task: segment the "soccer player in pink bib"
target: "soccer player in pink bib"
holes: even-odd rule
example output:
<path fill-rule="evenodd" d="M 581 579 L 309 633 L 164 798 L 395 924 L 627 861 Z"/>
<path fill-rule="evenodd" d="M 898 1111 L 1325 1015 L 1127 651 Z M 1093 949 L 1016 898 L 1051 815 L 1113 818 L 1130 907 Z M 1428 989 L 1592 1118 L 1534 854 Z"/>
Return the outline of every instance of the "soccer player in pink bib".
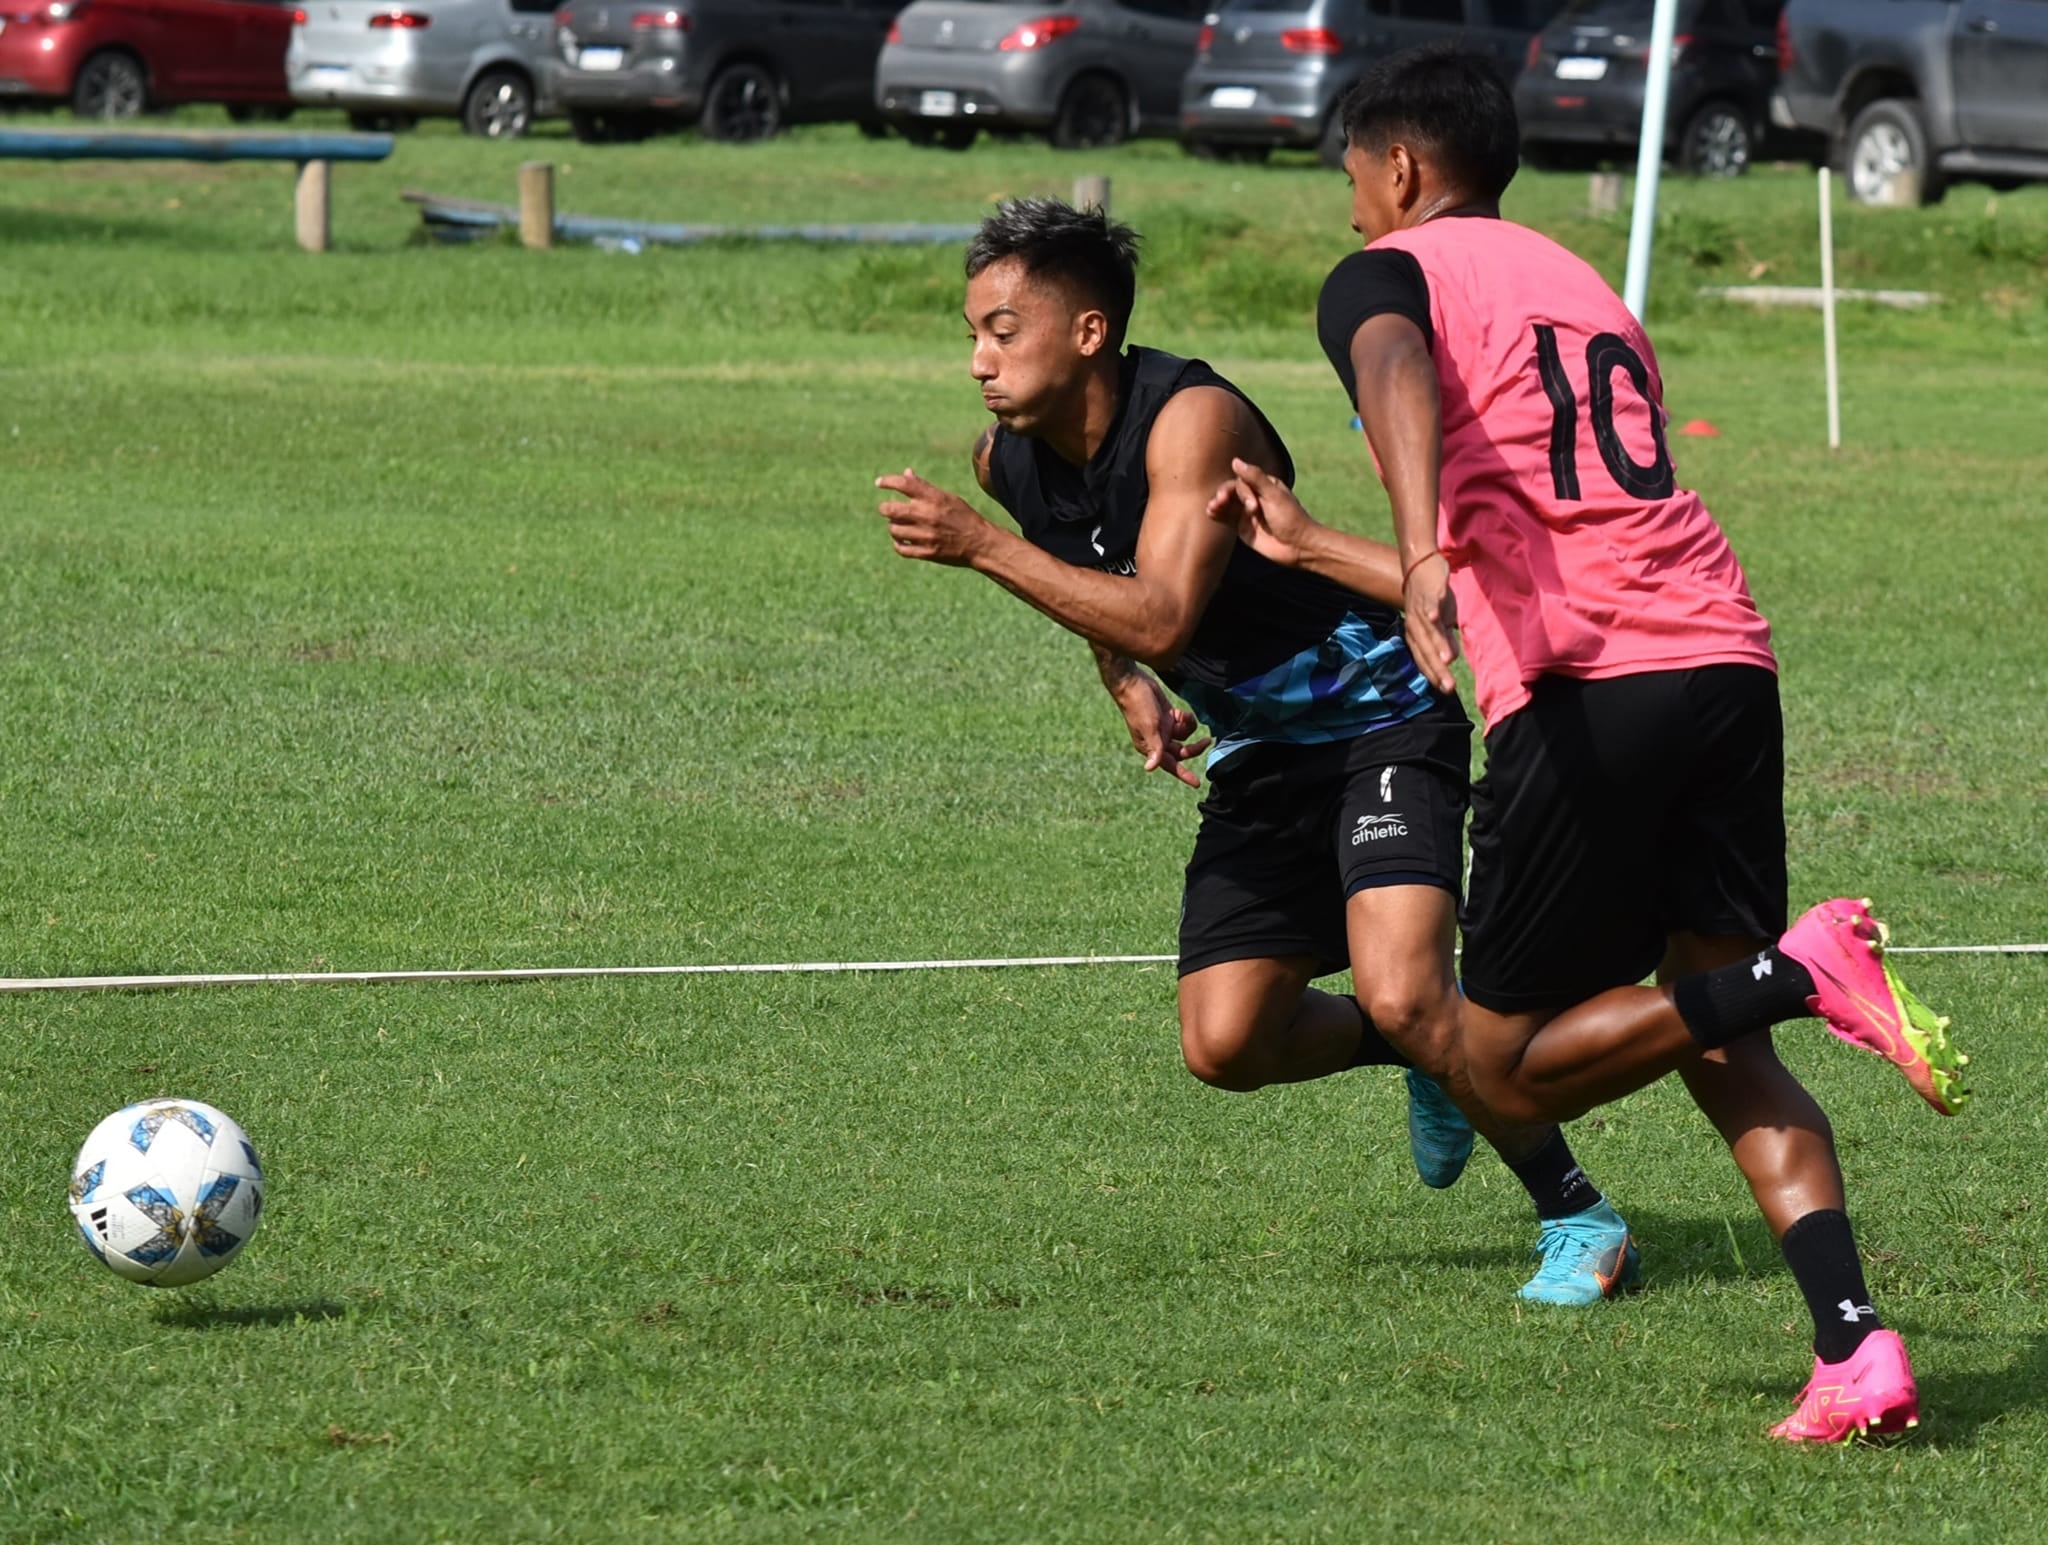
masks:
<path fill-rule="evenodd" d="M 1441 689 L 1463 638 L 1486 727 L 1487 771 L 1474 790 L 1460 1037 L 1473 1088 L 1502 1120 L 1564 1121 L 1675 1071 L 1730 1146 L 1813 1314 L 1815 1370 L 1798 1408 L 1772 1431 L 1788 1441 L 1830 1441 L 1917 1425 L 1918 1397 L 1904 1346 L 1870 1306 L 1827 1117 L 1774 1053 L 1771 1026 L 1816 1016 L 1838 1037 L 1887 1057 L 1937 1110 L 1951 1114 L 1965 1098 L 1946 1026 L 1905 991 L 1883 954 L 1884 931 L 1863 901 L 1829 900 L 1787 929 L 1782 727 L 1770 635 L 1728 541 L 1697 495 L 1676 484 L 1655 357 L 1644 331 L 1595 271 L 1555 242 L 1499 216 L 1499 199 L 1518 167 L 1518 129 L 1511 98 L 1487 60 L 1453 46 L 1390 57 L 1361 80 L 1343 107 L 1354 226 L 1366 243 L 1331 273 L 1318 306 L 1320 338 L 1360 415 L 1391 503 L 1398 552 L 1315 524 L 1285 486 L 1244 464 L 1211 504 L 1259 553 L 1373 594 L 1397 570 L 1413 657 Z"/>

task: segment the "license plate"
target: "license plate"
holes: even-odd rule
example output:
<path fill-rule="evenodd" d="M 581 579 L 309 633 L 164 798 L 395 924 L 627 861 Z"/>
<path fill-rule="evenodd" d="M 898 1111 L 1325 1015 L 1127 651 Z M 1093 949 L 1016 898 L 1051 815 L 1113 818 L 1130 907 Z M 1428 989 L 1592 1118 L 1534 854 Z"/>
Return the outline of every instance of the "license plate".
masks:
<path fill-rule="evenodd" d="M 920 115 L 930 117 L 947 117 L 956 115 L 958 108 L 957 94 L 951 91 L 926 90 L 920 93 L 918 109 Z"/>
<path fill-rule="evenodd" d="M 1608 60 L 1599 57 L 1577 56 L 1560 57 L 1556 67 L 1556 79 L 1572 81 L 1598 81 L 1604 79 L 1608 68 Z"/>
<path fill-rule="evenodd" d="M 1257 98 L 1257 89 L 1241 86 L 1225 86 L 1212 89 L 1208 104 L 1214 108 L 1228 110 L 1246 110 L 1255 106 Z"/>
<path fill-rule="evenodd" d="M 348 67 L 326 65 L 309 67 L 305 75 L 305 83 L 312 88 L 340 88 L 347 84 L 349 76 Z"/>
<path fill-rule="evenodd" d="M 587 47 L 582 49 L 578 57 L 578 67 L 588 71 L 616 71 L 622 68 L 624 54 L 623 47 Z"/>

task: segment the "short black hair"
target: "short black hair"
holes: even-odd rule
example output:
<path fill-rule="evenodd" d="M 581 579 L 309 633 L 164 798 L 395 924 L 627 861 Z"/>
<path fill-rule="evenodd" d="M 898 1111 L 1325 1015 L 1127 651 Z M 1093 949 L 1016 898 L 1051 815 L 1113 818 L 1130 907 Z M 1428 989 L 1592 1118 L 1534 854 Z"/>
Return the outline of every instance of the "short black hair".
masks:
<path fill-rule="evenodd" d="M 1140 237 L 1129 227 L 1113 221 L 1099 208 L 1077 209 L 1057 198 L 1018 198 L 1003 202 L 983 220 L 966 253 L 965 272 L 970 280 L 997 262 L 1017 258 L 1033 278 L 1049 278 L 1069 286 L 1102 310 L 1111 323 L 1111 347 L 1121 349 L 1134 303 Z"/>
<path fill-rule="evenodd" d="M 1469 196 L 1496 200 L 1513 179 L 1519 164 L 1519 125 L 1511 93 L 1490 58 L 1456 43 L 1439 43 L 1394 54 L 1372 66 L 1348 92 L 1340 108 L 1347 142 L 1379 157 L 1397 140 L 1409 139 L 1433 155 L 1442 171 Z"/>

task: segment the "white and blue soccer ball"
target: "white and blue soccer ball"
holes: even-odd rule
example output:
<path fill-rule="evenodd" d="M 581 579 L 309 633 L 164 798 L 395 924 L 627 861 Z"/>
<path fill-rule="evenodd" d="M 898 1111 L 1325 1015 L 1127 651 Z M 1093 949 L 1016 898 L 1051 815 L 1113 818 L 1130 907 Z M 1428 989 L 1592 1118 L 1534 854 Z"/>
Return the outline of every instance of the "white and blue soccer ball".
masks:
<path fill-rule="evenodd" d="M 236 1257 L 256 1230 L 263 1204 L 263 1176 L 257 1153 L 242 1127 L 213 1106 L 190 1100 L 154 1099 L 125 1107 L 98 1123 L 80 1150 L 70 1185 L 70 1208 L 85 1244 L 110 1270 L 129 1280 L 160 1287 L 184 1286 L 214 1274 Z"/>

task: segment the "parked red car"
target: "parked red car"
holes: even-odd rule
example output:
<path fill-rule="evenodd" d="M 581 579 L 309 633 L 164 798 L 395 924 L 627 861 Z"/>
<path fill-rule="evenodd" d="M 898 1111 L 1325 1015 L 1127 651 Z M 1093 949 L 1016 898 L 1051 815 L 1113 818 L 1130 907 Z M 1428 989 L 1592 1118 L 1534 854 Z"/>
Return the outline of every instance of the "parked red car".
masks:
<path fill-rule="evenodd" d="M 0 0 L 0 102 L 68 102 L 80 117 L 125 120 L 150 108 L 188 102 L 224 102 L 235 116 L 284 116 L 292 105 L 285 72 L 285 54 L 293 24 L 294 7 L 269 0 Z"/>

